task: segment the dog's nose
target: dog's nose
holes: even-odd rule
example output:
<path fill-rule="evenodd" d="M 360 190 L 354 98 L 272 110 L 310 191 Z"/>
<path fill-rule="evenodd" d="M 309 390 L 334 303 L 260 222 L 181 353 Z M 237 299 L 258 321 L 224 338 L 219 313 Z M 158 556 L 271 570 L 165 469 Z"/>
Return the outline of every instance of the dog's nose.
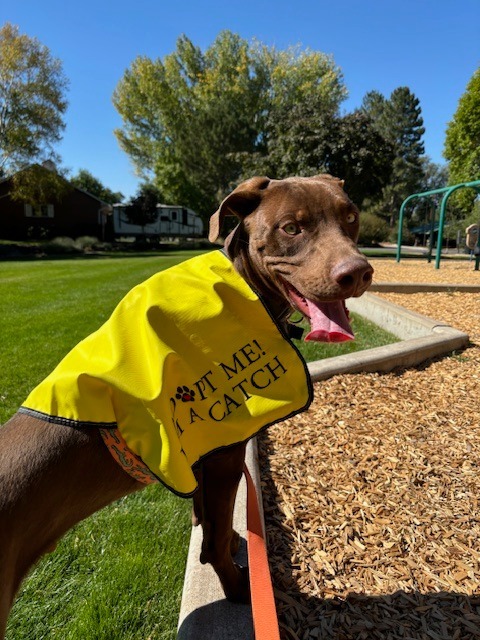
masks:
<path fill-rule="evenodd" d="M 345 298 L 361 295 L 371 284 L 373 275 L 373 269 L 369 263 L 364 259 L 360 257 L 354 257 L 337 264 L 332 271 L 332 276 L 336 283 L 341 288 L 342 294 Z"/>

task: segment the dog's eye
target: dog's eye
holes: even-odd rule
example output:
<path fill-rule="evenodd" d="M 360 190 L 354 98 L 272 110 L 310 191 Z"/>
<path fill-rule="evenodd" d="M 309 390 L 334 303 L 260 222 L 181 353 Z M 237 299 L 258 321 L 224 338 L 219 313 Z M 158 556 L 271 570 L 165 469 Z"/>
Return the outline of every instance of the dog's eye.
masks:
<path fill-rule="evenodd" d="M 357 216 L 356 214 L 352 212 L 347 215 L 346 220 L 348 224 L 352 224 L 356 222 L 357 218 Z"/>
<path fill-rule="evenodd" d="M 299 234 L 301 230 L 297 224 L 293 222 L 289 222 L 282 227 L 282 230 L 287 234 L 292 236 L 295 235 Z"/>

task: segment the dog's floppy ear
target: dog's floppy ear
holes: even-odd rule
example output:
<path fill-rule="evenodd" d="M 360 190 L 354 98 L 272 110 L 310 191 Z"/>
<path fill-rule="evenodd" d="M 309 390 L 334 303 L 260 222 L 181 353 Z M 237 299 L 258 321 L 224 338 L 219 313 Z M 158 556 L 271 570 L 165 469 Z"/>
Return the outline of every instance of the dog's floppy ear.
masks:
<path fill-rule="evenodd" d="M 254 211 L 258 206 L 262 198 L 263 192 L 268 186 L 270 182 L 270 178 L 266 177 L 255 177 L 243 182 L 228 196 L 224 199 L 219 208 L 210 218 L 209 238 L 210 242 L 215 242 L 220 233 L 224 218 L 228 215 L 235 215 L 242 219 Z"/>

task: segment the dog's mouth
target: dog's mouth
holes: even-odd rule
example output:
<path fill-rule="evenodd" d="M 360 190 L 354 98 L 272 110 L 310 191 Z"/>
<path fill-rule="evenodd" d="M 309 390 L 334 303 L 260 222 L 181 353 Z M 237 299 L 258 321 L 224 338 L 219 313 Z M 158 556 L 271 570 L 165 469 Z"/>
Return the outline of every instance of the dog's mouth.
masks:
<path fill-rule="evenodd" d="M 289 283 L 283 281 L 289 298 L 294 307 L 308 319 L 310 323 L 310 332 L 305 336 L 304 341 L 311 341 L 338 343 L 354 339 L 354 335 L 350 324 L 349 313 L 344 300 L 339 300 L 319 303 L 311 301 L 303 296 Z"/>

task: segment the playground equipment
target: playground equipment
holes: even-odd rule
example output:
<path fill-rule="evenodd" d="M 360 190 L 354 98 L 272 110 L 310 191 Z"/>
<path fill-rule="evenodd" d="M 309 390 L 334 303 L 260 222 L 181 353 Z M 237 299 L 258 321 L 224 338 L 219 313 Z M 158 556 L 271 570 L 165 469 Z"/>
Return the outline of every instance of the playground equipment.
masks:
<path fill-rule="evenodd" d="M 401 259 L 401 246 L 403 231 L 403 221 L 406 205 L 416 198 L 420 198 L 429 197 L 438 194 L 444 194 L 440 206 L 440 214 L 439 219 L 437 249 L 435 264 L 437 270 L 440 266 L 442 241 L 445 222 L 446 208 L 449 197 L 457 190 L 463 188 L 474 188 L 478 195 L 480 192 L 480 180 L 462 183 L 456 185 L 414 194 L 407 197 L 402 204 L 400 209 L 396 259 L 399 263 Z M 475 270 L 479 270 L 480 258 L 480 254 L 477 254 L 476 261 Z M 477 248 L 480 248 L 480 236 L 477 236 Z"/>
<path fill-rule="evenodd" d="M 478 246 L 479 238 L 480 224 L 470 224 L 466 229 L 466 244 L 469 249 L 473 251 Z"/>

